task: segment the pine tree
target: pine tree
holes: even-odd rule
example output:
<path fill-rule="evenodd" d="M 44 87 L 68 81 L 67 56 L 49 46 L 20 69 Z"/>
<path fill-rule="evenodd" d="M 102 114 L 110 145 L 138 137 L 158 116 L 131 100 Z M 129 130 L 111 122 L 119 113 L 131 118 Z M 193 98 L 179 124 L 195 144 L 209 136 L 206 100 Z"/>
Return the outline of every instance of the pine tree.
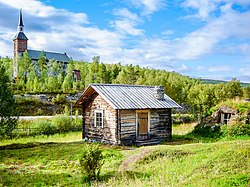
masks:
<path fill-rule="evenodd" d="M 5 68 L 1 65 L 0 66 L 0 138 L 8 138 L 12 136 L 12 132 L 17 126 L 18 114 L 17 105 L 13 96 L 10 78 L 7 76 Z"/>

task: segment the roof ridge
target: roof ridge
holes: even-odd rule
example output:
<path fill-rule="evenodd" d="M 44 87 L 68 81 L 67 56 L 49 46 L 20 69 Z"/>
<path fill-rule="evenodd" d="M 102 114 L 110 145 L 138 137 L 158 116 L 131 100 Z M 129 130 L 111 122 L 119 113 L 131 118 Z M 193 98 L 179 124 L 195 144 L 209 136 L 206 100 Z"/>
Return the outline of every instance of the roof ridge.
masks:
<path fill-rule="evenodd" d="M 66 55 L 68 54 L 58 52 L 54 52 L 42 50 L 39 50 L 27 49 L 29 51 L 34 51 L 39 52 L 50 53 L 59 54 Z"/>
<path fill-rule="evenodd" d="M 92 83 L 89 85 L 94 86 L 122 86 L 137 87 L 150 87 L 155 88 L 153 87 L 157 86 L 156 84 L 155 86 L 149 85 L 141 85 L 127 84 L 110 84 L 96 83 Z"/>

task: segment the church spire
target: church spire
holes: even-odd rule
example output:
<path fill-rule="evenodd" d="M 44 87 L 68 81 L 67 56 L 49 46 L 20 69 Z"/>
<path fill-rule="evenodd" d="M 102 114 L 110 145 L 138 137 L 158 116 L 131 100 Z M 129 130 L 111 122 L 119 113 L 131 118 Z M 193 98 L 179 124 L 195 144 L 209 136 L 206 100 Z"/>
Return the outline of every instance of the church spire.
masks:
<path fill-rule="evenodd" d="M 22 14 L 22 9 L 20 9 L 19 21 L 18 26 L 18 32 L 23 32 L 23 27 L 24 27 L 23 23 Z"/>

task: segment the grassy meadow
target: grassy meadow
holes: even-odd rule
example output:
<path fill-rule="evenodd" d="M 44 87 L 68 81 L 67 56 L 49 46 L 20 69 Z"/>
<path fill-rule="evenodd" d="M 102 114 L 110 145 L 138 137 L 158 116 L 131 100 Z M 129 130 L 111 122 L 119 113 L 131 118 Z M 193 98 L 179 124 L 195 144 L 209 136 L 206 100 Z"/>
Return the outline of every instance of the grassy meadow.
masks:
<path fill-rule="evenodd" d="M 81 132 L 74 132 L 60 135 L 29 137 L 11 140 L 7 140 L 0 142 L 0 186 L 95 186 L 180 186 L 250 186 L 250 137 L 238 138 L 231 140 L 225 138 L 219 141 L 215 141 L 206 139 L 202 141 L 198 139 L 184 134 L 191 131 L 181 125 L 173 127 L 173 142 L 167 142 L 161 145 L 144 147 L 122 147 L 118 146 L 102 145 L 103 153 L 105 157 L 105 162 L 101 171 L 101 179 L 90 184 L 85 181 L 80 169 L 79 160 L 81 156 L 81 150 L 86 144 L 81 141 Z M 193 128 L 193 124 L 189 124 L 189 128 Z"/>

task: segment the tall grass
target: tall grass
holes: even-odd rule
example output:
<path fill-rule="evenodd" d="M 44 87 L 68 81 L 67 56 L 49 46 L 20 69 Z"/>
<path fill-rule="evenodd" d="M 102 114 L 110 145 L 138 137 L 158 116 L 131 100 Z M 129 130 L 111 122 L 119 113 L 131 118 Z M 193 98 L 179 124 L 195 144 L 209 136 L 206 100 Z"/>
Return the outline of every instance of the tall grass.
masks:
<path fill-rule="evenodd" d="M 57 143 L 70 142 L 77 142 L 82 141 L 82 133 L 78 131 L 79 132 L 71 132 L 63 134 L 57 134 L 49 136 L 43 135 L 37 136 L 33 136 L 18 138 L 11 139 L 7 140 L 3 140 L 0 142 L 0 146 L 2 146 L 12 144 L 23 144 L 37 142 L 53 142 Z"/>
<path fill-rule="evenodd" d="M 196 186 L 216 186 L 248 186 L 250 183 L 250 140 L 249 136 L 241 137 L 234 137 L 234 139 L 220 139 L 220 142 L 206 143 L 201 143 L 198 137 L 191 137 L 191 135 L 174 135 L 174 142 L 166 142 L 171 145 L 161 145 L 137 148 L 133 147 L 118 147 L 106 145 L 102 145 L 104 156 L 106 161 L 101 170 L 100 176 L 100 180 L 92 183 L 91 186 L 134 186 Z M 41 136 L 21 138 L 10 140 L 5 140 L 0 143 L 0 186 L 88 186 L 89 184 L 84 181 L 84 176 L 82 175 L 79 161 L 82 151 L 86 144 L 81 141 L 81 132 L 71 132 L 64 134 L 58 134 L 47 136 Z M 174 134 L 189 132 L 194 126 L 192 124 L 184 130 L 178 129 L 183 127 L 179 126 L 173 127 Z M 210 138 L 207 142 L 216 141 Z"/>

